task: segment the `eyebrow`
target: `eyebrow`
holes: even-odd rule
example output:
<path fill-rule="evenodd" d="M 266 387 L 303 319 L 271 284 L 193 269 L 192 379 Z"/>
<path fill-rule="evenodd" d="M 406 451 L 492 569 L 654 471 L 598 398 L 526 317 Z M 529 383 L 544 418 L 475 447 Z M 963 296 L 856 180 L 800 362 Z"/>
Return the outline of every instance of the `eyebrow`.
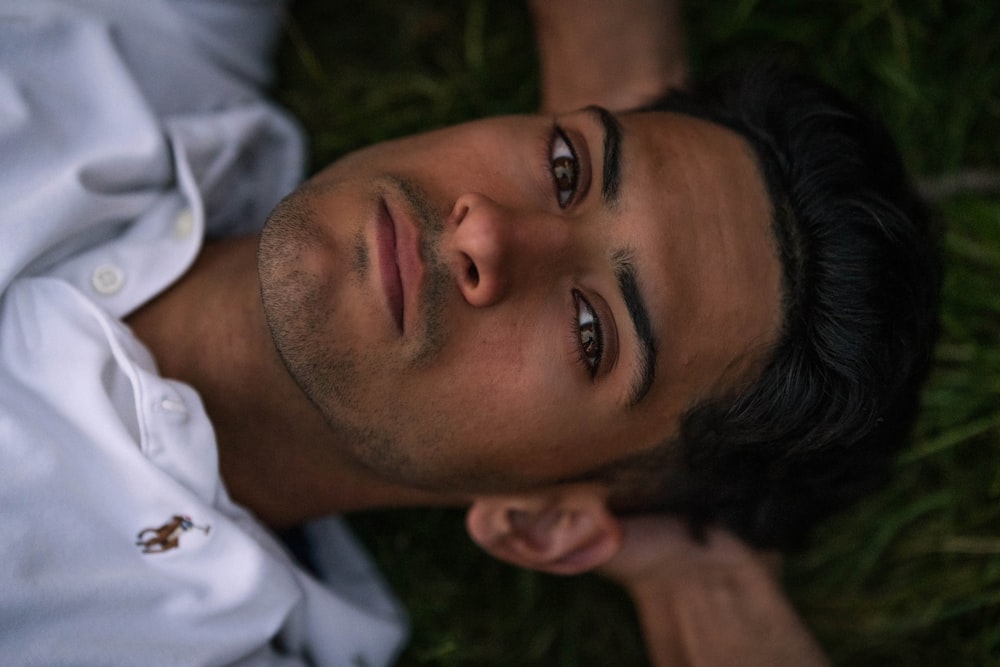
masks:
<path fill-rule="evenodd" d="M 632 323 L 635 334 L 639 342 L 639 349 L 635 375 L 629 393 L 628 407 L 635 407 L 650 391 L 655 378 L 657 347 L 648 310 L 639 289 L 637 274 L 633 261 L 634 249 L 626 247 L 618 249 L 612 255 L 617 284 Z M 593 105 L 584 108 L 585 112 L 592 114 L 601 126 L 603 134 L 602 200 L 606 208 L 615 209 L 619 208 L 622 172 L 621 165 L 622 126 L 618 119 L 604 107 Z"/>
<path fill-rule="evenodd" d="M 636 371 L 629 394 L 629 407 L 635 407 L 648 393 L 654 383 L 657 354 L 657 345 L 652 331 L 651 318 L 639 290 L 637 277 L 633 261 L 633 249 L 623 248 L 615 251 L 612 256 L 617 283 L 640 344 Z"/>
<path fill-rule="evenodd" d="M 616 117 L 605 108 L 595 105 L 590 105 L 583 110 L 594 115 L 601 126 L 604 134 L 603 147 L 602 187 L 601 192 L 604 205 L 609 208 L 618 208 L 621 178 L 621 163 L 620 150 L 622 134 L 622 126 Z"/>

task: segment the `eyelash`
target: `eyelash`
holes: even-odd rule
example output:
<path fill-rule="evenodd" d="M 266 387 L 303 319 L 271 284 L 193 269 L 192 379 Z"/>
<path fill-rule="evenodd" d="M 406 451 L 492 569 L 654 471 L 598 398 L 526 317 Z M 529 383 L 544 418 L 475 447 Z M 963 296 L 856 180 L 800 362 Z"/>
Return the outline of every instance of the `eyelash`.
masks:
<path fill-rule="evenodd" d="M 565 208 L 571 204 L 576 197 L 580 178 L 580 164 L 575 148 L 567 135 L 558 125 L 554 123 L 550 139 L 546 146 L 545 167 L 556 192 L 557 202 L 560 208 Z M 578 360 L 593 379 L 599 370 L 604 351 L 603 332 L 599 316 L 588 300 L 578 290 L 572 290 L 574 306 L 570 329 Z M 569 192 L 563 193 L 555 172 L 557 166 L 556 161 L 562 159 L 570 163 L 565 165 L 572 169 L 571 181 L 566 188 Z M 582 337 L 591 336 L 590 340 L 596 349 L 589 355 Z M 565 154 L 553 157 L 560 144 L 564 147 Z M 581 318 L 590 320 L 581 323 Z"/>
<path fill-rule="evenodd" d="M 592 377 L 596 376 L 601 364 L 604 349 L 603 338 L 603 331 L 599 316 L 589 302 L 577 290 L 572 291 L 575 306 L 571 329 L 575 346 L 578 352 L 578 357 L 581 363 Z M 585 334 L 592 335 L 592 341 L 595 347 L 593 355 L 588 354 L 583 338 Z M 589 315 L 590 322 L 582 322 L 583 316 Z"/>
<path fill-rule="evenodd" d="M 547 162 L 546 167 L 556 193 L 556 198 L 560 208 L 565 208 L 571 204 L 576 196 L 580 178 L 580 164 L 575 148 L 567 135 L 558 125 L 554 125 L 551 140 L 548 145 Z M 565 189 L 560 185 L 559 178 L 556 174 L 557 168 L 567 168 L 571 170 L 570 183 Z M 556 149 L 561 145 L 564 149 L 565 153 L 555 157 Z M 562 161 L 558 166 L 557 161 Z"/>

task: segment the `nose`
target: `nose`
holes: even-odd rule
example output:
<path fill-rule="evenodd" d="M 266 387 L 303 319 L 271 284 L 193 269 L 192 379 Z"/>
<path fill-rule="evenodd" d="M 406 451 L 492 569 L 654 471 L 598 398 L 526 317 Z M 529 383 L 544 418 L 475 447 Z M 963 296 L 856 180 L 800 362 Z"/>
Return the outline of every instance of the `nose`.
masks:
<path fill-rule="evenodd" d="M 468 303 L 476 307 L 490 306 L 504 299 L 515 287 L 515 280 L 520 284 L 540 280 L 542 271 L 553 270 L 562 257 L 568 240 L 567 225 L 561 217 L 543 212 L 508 207 L 483 194 L 469 193 L 458 197 L 449 218 L 448 229 L 454 229 L 451 255 L 459 288 Z"/>

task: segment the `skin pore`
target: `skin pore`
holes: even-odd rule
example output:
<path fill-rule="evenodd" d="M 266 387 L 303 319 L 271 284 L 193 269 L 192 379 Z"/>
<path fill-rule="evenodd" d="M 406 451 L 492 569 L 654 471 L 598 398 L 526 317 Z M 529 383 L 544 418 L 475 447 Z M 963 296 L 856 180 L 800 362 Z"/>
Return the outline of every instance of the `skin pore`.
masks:
<path fill-rule="evenodd" d="M 557 117 L 525 116 L 490 119 L 373 146 L 345 157 L 316 176 L 279 206 L 261 237 L 257 284 L 254 238 L 209 245 L 193 271 L 167 293 L 129 319 L 136 332 L 153 350 L 165 374 L 189 381 L 200 391 L 218 434 L 223 475 L 233 496 L 273 523 L 286 524 L 317 514 L 388 505 L 464 502 L 477 494 L 537 488 L 582 474 L 628 455 L 651 449 L 672 435 L 678 418 L 693 402 L 743 381 L 776 335 L 780 320 L 780 268 L 773 249 L 768 198 L 749 147 L 733 132 L 691 117 L 660 113 L 612 115 L 589 108 Z"/>

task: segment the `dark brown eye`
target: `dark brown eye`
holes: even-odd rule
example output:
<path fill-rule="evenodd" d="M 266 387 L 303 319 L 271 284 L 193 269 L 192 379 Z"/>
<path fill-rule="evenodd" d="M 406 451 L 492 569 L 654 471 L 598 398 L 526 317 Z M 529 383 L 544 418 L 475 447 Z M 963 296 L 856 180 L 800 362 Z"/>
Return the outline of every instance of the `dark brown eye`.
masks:
<path fill-rule="evenodd" d="M 592 375 L 596 374 L 600 364 L 603 352 L 603 347 L 600 323 L 592 307 L 578 292 L 574 291 L 574 297 L 577 309 L 575 326 L 580 346 L 580 357 Z"/>
<path fill-rule="evenodd" d="M 579 163 L 572 148 L 563 133 L 557 130 L 552 143 L 550 159 L 551 172 L 556 191 L 559 207 L 565 207 L 571 202 L 576 192 L 579 176 Z"/>
<path fill-rule="evenodd" d="M 581 345 L 584 352 L 588 357 L 596 355 L 598 348 L 598 343 L 593 325 L 590 325 L 585 328 L 581 326 L 580 335 Z"/>
<path fill-rule="evenodd" d="M 552 166 L 553 175 L 555 179 L 558 190 L 571 190 L 575 187 L 577 178 L 575 164 L 572 158 L 560 157 L 554 160 Z"/>

